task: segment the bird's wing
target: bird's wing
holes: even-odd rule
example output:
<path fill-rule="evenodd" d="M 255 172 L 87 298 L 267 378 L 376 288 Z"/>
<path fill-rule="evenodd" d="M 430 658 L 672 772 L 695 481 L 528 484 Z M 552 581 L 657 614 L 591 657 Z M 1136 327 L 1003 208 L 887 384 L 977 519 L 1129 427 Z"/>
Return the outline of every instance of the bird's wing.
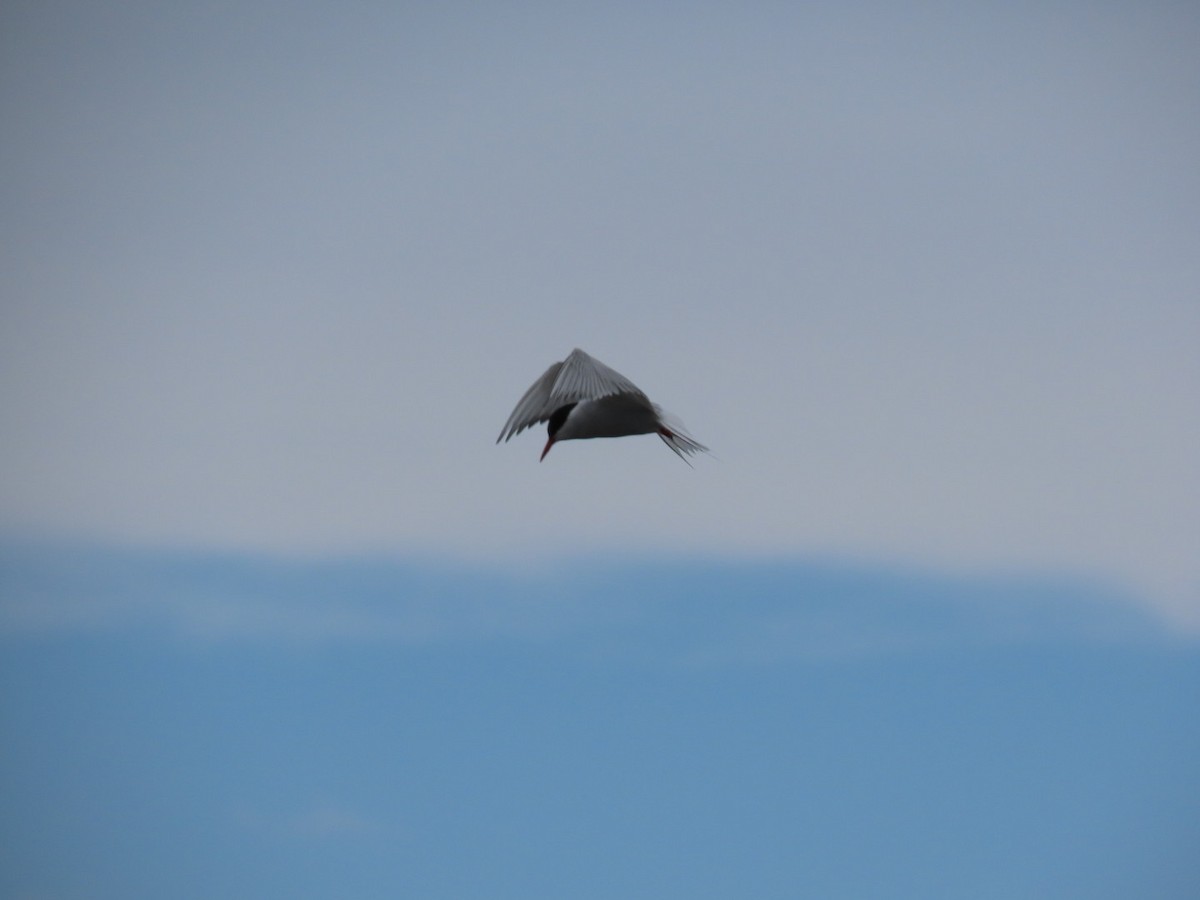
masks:
<path fill-rule="evenodd" d="M 560 405 L 617 394 L 632 394 L 643 397 L 642 391 L 628 379 L 576 347 L 563 363 L 555 380 L 550 397 Z"/>
<path fill-rule="evenodd" d="M 505 441 L 529 427 L 548 419 L 555 407 L 551 406 L 550 401 L 553 386 L 564 362 L 556 362 L 550 366 L 540 378 L 526 391 L 513 410 L 505 424 L 496 442 Z"/>
<path fill-rule="evenodd" d="M 552 364 L 540 378 L 527 390 L 510 415 L 496 442 L 507 440 L 531 426 L 548 420 L 556 409 L 569 404 L 616 394 L 633 394 L 644 399 L 644 395 L 639 388 L 626 378 L 581 350 L 576 348 L 564 361 Z"/>

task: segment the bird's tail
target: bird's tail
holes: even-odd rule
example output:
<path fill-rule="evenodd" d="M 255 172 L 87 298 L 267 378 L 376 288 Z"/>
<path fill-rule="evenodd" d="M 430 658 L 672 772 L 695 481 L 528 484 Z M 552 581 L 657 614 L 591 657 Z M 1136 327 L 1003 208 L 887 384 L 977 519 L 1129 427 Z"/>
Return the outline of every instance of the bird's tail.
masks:
<path fill-rule="evenodd" d="M 691 466 L 688 456 L 701 452 L 710 452 L 709 448 L 692 438 L 678 420 L 656 407 L 660 424 L 657 434 L 670 449 Z"/>

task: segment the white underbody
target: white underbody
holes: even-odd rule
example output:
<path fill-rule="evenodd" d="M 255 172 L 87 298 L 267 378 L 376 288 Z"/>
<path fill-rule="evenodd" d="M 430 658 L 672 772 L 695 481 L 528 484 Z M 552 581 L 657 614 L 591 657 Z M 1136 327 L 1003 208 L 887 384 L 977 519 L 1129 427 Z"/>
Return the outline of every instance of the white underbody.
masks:
<path fill-rule="evenodd" d="M 617 437 L 656 433 L 662 428 L 658 412 L 644 397 L 630 394 L 616 394 L 597 399 L 582 400 L 571 409 L 564 423 L 554 436 L 557 441 L 606 437 Z"/>

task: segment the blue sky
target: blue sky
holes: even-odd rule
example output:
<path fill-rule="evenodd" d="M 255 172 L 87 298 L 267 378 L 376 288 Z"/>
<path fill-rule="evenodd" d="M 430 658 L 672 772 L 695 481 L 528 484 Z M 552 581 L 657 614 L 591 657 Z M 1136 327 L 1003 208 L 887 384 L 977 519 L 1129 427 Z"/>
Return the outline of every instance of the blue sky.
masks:
<path fill-rule="evenodd" d="M 520 574 L 374 559 L 309 561 L 62 545 L 10 549 L 3 558 L 5 613 L 0 629 L 5 741 L 0 886 L 6 896 L 105 897 L 665 896 L 1000 897 L 1188 896 L 1196 882 L 1199 653 L 1128 601 L 1095 585 L 1052 578 L 973 578 L 802 562 L 733 564 L 716 562 L 560 563 L 552 573 Z"/>
<path fill-rule="evenodd" d="M 1184 896 L 1196 881 L 1200 588 L 1200 168 L 1200 16 L 1188 5 L 688 4 L 97 4 L 5 3 L 0 19 L 0 435 L 0 611 L 4 744 L 0 893 L 13 896 L 729 896 L 1050 896 Z M 635 380 L 716 452 L 689 470 L 651 438 L 566 444 L 539 465 L 536 433 L 497 447 L 493 439 L 528 383 L 578 345 Z"/>

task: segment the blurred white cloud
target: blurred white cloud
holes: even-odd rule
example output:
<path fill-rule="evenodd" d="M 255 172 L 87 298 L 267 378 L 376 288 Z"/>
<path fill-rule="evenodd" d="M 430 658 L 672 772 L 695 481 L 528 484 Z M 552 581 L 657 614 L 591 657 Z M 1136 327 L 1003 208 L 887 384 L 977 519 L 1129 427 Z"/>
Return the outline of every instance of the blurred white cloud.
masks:
<path fill-rule="evenodd" d="M 306 559 L 47 544 L 39 546 L 0 545 L 0 635 L 150 634 L 197 646 L 250 643 L 305 648 L 350 645 L 389 645 L 397 648 L 524 645 L 601 658 L 647 657 L 678 663 L 763 663 L 903 655 L 935 649 L 1053 643 L 1138 645 L 1195 635 L 1139 608 L 1137 595 L 1091 579 L 1047 572 L 960 574 L 893 566 L 789 560 L 635 559 L 599 555 L 522 570 L 513 567 L 379 558 Z"/>

